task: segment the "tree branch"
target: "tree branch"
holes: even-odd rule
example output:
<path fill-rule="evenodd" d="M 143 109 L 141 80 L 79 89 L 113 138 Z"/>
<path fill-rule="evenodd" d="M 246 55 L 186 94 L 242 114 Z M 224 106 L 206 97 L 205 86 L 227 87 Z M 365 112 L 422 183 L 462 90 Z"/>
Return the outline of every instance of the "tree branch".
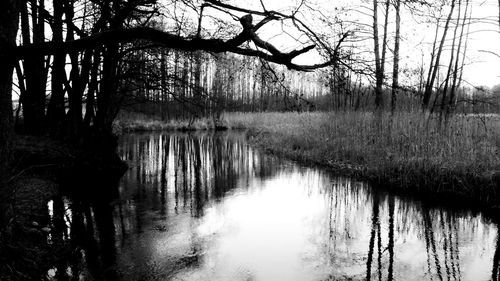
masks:
<path fill-rule="evenodd" d="M 71 41 L 61 42 L 46 42 L 24 45 L 14 48 L 13 53 L 17 59 L 23 59 L 32 56 L 48 55 L 93 49 L 101 45 L 129 42 L 140 40 L 150 41 L 166 48 L 176 49 L 186 51 L 196 51 L 200 50 L 214 53 L 229 52 L 261 58 L 274 63 L 285 65 L 287 68 L 302 71 L 308 71 L 334 64 L 339 56 L 335 56 L 325 63 L 310 65 L 299 65 L 291 62 L 294 58 L 313 49 L 316 45 L 312 45 L 286 53 L 282 52 L 270 43 L 263 40 L 257 35 L 255 31 L 266 23 L 272 20 L 274 16 L 269 16 L 265 18 L 254 27 L 251 14 L 247 14 L 239 19 L 243 27 L 243 31 L 232 39 L 226 40 L 218 39 L 188 38 L 155 29 L 148 27 L 139 27 L 124 29 L 118 29 L 97 33 L 84 38 Z M 264 51 L 240 47 L 245 41 L 251 41 Z"/>

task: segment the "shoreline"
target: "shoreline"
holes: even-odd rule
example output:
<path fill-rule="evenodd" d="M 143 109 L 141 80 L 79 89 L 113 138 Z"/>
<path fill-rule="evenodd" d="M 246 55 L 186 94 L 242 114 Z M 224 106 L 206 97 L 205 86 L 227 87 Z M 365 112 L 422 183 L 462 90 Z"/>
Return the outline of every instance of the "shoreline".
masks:
<path fill-rule="evenodd" d="M 380 133 L 374 129 L 373 117 L 368 113 L 229 113 L 224 116 L 221 126 L 225 130 L 245 130 L 250 143 L 269 153 L 284 157 L 302 164 L 324 167 L 336 174 L 367 182 L 377 188 L 399 195 L 434 201 L 444 205 L 450 204 L 478 208 L 486 212 L 500 213 L 500 165 L 496 164 L 499 156 L 496 149 L 500 142 L 495 135 L 487 135 L 480 131 L 481 123 L 474 123 L 474 117 L 458 116 L 447 135 L 430 126 L 428 120 L 415 113 L 403 113 L 393 121 L 382 120 L 383 128 Z M 150 126 L 143 126 L 139 130 L 122 127 L 122 132 L 173 131 L 218 131 L 212 127 L 199 125 L 186 130 L 182 127 L 168 126 L 168 129 L 154 129 Z M 211 118 L 195 122 L 206 125 Z M 497 122 L 498 118 L 492 117 L 492 122 Z M 388 131 L 387 125 L 392 126 Z"/>
<path fill-rule="evenodd" d="M 462 179 L 472 176 L 451 171 L 446 171 L 438 173 L 439 169 L 430 169 L 422 173 L 411 173 L 411 164 L 401 169 L 385 168 L 378 169 L 370 167 L 325 159 L 320 159 L 303 151 L 290 149 L 277 142 L 270 144 L 269 137 L 263 136 L 272 133 L 249 129 L 247 133 L 247 138 L 250 144 L 263 150 L 267 153 L 288 159 L 302 165 L 323 168 L 336 175 L 370 183 L 373 188 L 399 196 L 407 197 L 442 206 L 463 208 L 482 212 L 497 218 L 500 214 L 500 203 L 499 192 L 500 174 L 495 174 L 490 177 L 479 177 L 469 178 L 467 183 L 463 183 Z M 483 188 L 483 192 L 474 191 L 473 188 Z M 416 183 L 410 181 L 416 178 L 421 179 Z M 462 183 L 461 187 L 456 185 Z"/>
<path fill-rule="evenodd" d="M 321 124 L 316 121 L 311 121 L 309 127 L 301 128 L 288 126 L 297 119 L 313 119 L 326 113 L 313 114 L 273 113 L 237 113 L 225 116 L 219 127 L 198 126 L 187 129 L 183 127 L 171 127 L 159 129 L 151 126 L 145 126 L 140 129 L 133 127 L 121 127 L 120 133 L 158 132 L 233 131 L 244 131 L 249 143 L 269 153 L 292 160 L 304 165 L 311 165 L 326 168 L 334 174 L 368 182 L 376 188 L 404 196 L 408 195 L 445 204 L 449 200 L 473 207 L 479 206 L 481 210 L 500 212 L 500 170 L 482 166 L 452 165 L 444 166 L 425 158 L 404 158 L 395 160 L 384 157 L 386 153 L 370 155 L 369 151 L 362 155 L 367 149 L 351 152 L 349 146 L 332 154 L 332 145 L 319 146 L 318 143 L 324 141 L 317 131 L 309 132 Z M 71 169 L 75 162 L 81 162 L 83 166 L 77 164 L 76 168 L 90 167 L 92 161 L 102 162 L 91 157 L 81 157 L 82 153 L 58 142 L 44 138 L 41 142 L 34 137 L 23 137 L 18 143 L 18 150 L 25 151 L 18 158 L 24 167 L 33 166 L 39 170 L 52 170 L 54 165 L 65 170 Z M 100 162 L 96 170 L 106 169 Z M 337 140 L 332 138 L 328 140 L 329 144 Z M 208 118 L 200 123 L 207 124 Z M 29 146 L 35 142 L 39 146 Z M 347 144 L 353 143 L 349 138 Z"/>
<path fill-rule="evenodd" d="M 30 280 L 37 276 L 44 276 L 55 264 L 55 257 L 63 256 L 69 258 L 73 245 L 67 240 L 60 240 L 48 243 L 47 236 L 51 234 L 51 228 L 54 223 L 47 212 L 47 206 L 48 202 L 67 196 L 77 195 L 84 200 L 94 200 L 95 194 L 99 194 L 99 199 L 110 194 L 114 191 L 101 188 L 94 183 L 104 176 L 118 180 L 126 169 L 123 161 L 118 162 L 92 154 L 61 141 L 52 139 L 48 137 L 35 137 L 18 135 L 14 151 L 16 164 L 12 169 L 12 175 L 5 185 L 4 194 L 0 194 L 0 206 L 8 223 L 0 228 L 0 280 Z"/>

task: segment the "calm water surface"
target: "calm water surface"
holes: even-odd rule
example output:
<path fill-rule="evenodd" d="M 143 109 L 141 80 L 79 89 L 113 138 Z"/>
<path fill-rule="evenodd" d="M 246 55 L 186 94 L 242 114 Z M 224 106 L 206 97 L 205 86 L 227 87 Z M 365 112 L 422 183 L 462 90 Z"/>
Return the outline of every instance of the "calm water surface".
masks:
<path fill-rule="evenodd" d="M 336 177 L 321 169 L 306 167 L 265 154 L 248 146 L 243 133 L 135 134 L 122 136 L 119 154 L 131 167 L 116 186 L 118 190 L 115 194 L 84 200 L 61 198 L 49 202 L 50 217 L 55 226 L 59 216 L 66 226 L 61 235 L 79 245 L 75 260 L 50 270 L 49 275 L 55 278 L 72 277 L 82 280 L 258 280 L 266 281 L 301 280 L 497 280 L 500 255 L 497 225 L 477 213 L 431 207 L 422 202 L 409 200 L 378 192 L 363 183 Z M 114 183 L 105 183 L 102 188 L 109 189 Z M 57 239 L 57 232 L 53 230 L 51 239 Z M 58 215 L 60 209 L 64 216 Z"/>

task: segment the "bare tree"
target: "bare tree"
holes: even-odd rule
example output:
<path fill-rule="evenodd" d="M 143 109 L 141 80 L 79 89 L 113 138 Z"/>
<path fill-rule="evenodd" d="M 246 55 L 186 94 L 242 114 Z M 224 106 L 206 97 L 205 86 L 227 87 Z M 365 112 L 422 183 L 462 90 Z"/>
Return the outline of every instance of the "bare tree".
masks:
<path fill-rule="evenodd" d="M 394 114 L 396 107 L 396 102 L 399 84 L 399 62 L 400 36 L 401 18 L 400 14 L 401 0 L 396 0 L 395 6 L 396 20 L 396 24 L 395 22 L 396 27 L 395 36 L 394 48 L 393 69 L 393 76 L 391 96 L 391 113 Z"/>
<path fill-rule="evenodd" d="M 374 44 L 375 66 L 375 77 L 376 81 L 375 90 L 375 105 L 377 109 L 383 108 L 383 94 L 382 89 L 384 77 L 383 68 L 383 62 L 381 58 L 380 50 L 378 18 L 378 0 L 373 0 L 373 36 Z M 384 57 L 384 54 L 381 56 Z"/>
<path fill-rule="evenodd" d="M 439 68 L 440 64 L 440 60 L 442 53 L 447 34 L 449 27 L 449 25 L 453 15 L 456 2 L 456 0 L 451 0 L 451 5 L 450 9 L 444 28 L 441 40 L 438 48 L 436 54 L 436 58 L 434 62 L 430 64 L 429 73 L 429 78 L 426 84 L 422 104 L 423 108 L 425 109 L 428 107 L 431 96 L 436 78 Z M 436 30 L 436 35 L 439 24 L 439 20 L 438 18 Z"/>
<path fill-rule="evenodd" d="M 450 77 L 452 73 L 455 54 L 456 42 L 457 36 L 457 32 L 459 25 L 461 15 L 462 1 L 458 0 L 458 13 L 453 33 L 452 43 L 450 55 L 450 59 L 446 76 L 445 75 L 444 87 L 442 91 L 442 97 L 440 107 L 440 118 L 441 120 L 446 110 L 446 104 L 447 106 L 446 100 L 448 89 L 450 85 Z"/>
<path fill-rule="evenodd" d="M 10 163 L 12 150 L 11 150 L 13 130 L 12 96 L 12 78 L 14 66 L 17 62 L 11 56 L 11 50 L 15 47 L 17 34 L 18 30 L 19 14 L 21 7 L 21 1 L 15 0 L 0 1 L 0 61 L 3 61 L 0 65 L 0 226 L 5 226 L 8 211 L 6 209 L 5 200 L 1 200 L 7 196 L 4 186 L 9 174 L 8 169 Z M 3 235 L 0 232 L 0 237 Z"/>
<path fill-rule="evenodd" d="M 448 118 L 453 109 L 456 97 L 456 93 L 460 87 L 461 83 L 464 65 L 465 61 L 465 57 L 467 50 L 467 45 L 469 33 L 469 29 L 471 21 L 471 17 L 472 7 L 470 7 L 470 0 L 466 0 L 466 6 L 465 11 L 463 17 L 460 35 L 456 55 L 455 67 L 453 73 L 453 80 L 451 89 L 448 104 L 446 108 L 446 118 Z M 467 24 L 467 29 L 465 37 L 465 43 L 463 49 L 462 47 L 464 36 L 464 31 Z M 460 52 L 462 52 L 462 62 L 459 68 Z"/>

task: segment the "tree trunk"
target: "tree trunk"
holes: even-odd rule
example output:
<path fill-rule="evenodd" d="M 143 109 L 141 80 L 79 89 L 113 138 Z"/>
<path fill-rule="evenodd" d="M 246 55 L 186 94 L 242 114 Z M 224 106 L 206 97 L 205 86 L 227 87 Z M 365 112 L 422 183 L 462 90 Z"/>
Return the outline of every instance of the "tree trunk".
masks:
<path fill-rule="evenodd" d="M 437 41 L 438 41 L 439 25 L 439 19 L 437 19 L 436 24 L 435 34 L 432 49 L 432 51 L 429 64 L 429 70 L 427 75 L 427 79 L 425 81 L 425 85 L 423 88 L 423 100 L 422 98 L 423 109 L 427 108 L 428 105 L 431 97 L 432 91 L 426 91 L 426 90 L 431 79 L 432 71 L 434 65 Z M 424 65 L 423 62 L 423 53 L 422 55 L 422 70 Z"/>
<path fill-rule="evenodd" d="M 168 68 L 167 60 L 168 56 L 166 52 L 163 50 L 161 51 L 160 62 L 160 81 L 161 85 L 160 96 L 160 109 L 159 107 L 160 111 L 161 120 L 164 121 L 166 120 L 166 117 L 164 109 L 164 104 L 166 104 L 167 100 L 167 91 L 168 93 L 167 84 L 167 73 L 168 71 L 167 66 Z"/>
<path fill-rule="evenodd" d="M 451 89 L 450 94 L 446 115 L 447 120 L 449 115 L 452 111 L 454 106 L 453 104 L 455 99 L 456 92 L 460 86 L 461 81 L 458 78 L 458 72 L 463 73 L 464 62 L 465 60 L 465 56 L 467 49 L 467 45 L 471 16 L 467 17 L 467 14 L 473 10 L 471 8 L 469 12 L 469 7 L 470 1 L 466 0 L 466 6 L 462 23 L 461 32 L 459 41 L 456 55 L 455 68 L 453 74 L 453 81 Z M 466 40 L 465 45 L 463 49 L 462 62 L 461 68 L 459 69 L 460 52 L 462 48 L 462 44 L 464 33 L 465 25 L 468 17 L 468 25 L 466 35 Z"/>
<path fill-rule="evenodd" d="M 98 90 L 99 76 L 99 69 L 101 61 L 101 53 L 98 49 L 93 52 L 93 58 L 92 67 L 90 75 L 90 82 L 88 86 L 87 96 L 86 101 L 86 108 L 85 117 L 83 123 L 83 127 L 86 131 L 90 128 L 91 124 L 95 122 L 95 96 Z"/>
<path fill-rule="evenodd" d="M 62 130 L 65 116 L 64 93 L 64 83 L 66 78 L 65 67 L 66 54 L 55 54 L 52 67 L 51 88 L 51 95 L 47 112 L 47 123 L 49 131 L 52 135 L 59 135 L 64 132 Z M 53 42 L 63 42 L 63 2 L 60 0 L 54 0 L 53 3 L 54 19 L 52 24 Z"/>
<path fill-rule="evenodd" d="M 433 87 L 439 67 L 440 62 L 440 58 L 442 53 L 443 48 L 446 37 L 451 19 L 454 11 L 455 5 L 455 0 L 452 0 L 451 5 L 450 12 L 447 18 L 442 37 L 436 56 L 436 60 L 434 66 L 430 71 L 432 72 L 430 78 L 431 79 L 427 82 L 424 94 L 423 107 L 425 110 L 428 106 L 428 105 L 433 88 Z"/>
<path fill-rule="evenodd" d="M 385 7 L 384 24 L 383 28 L 384 30 L 382 46 L 381 63 L 381 72 L 384 76 L 385 72 L 385 67 L 387 48 L 388 26 L 389 10 L 390 5 L 390 1 L 386 0 Z"/>
<path fill-rule="evenodd" d="M 39 135 L 44 132 L 45 122 L 45 117 L 46 87 L 48 67 L 44 55 L 37 53 L 33 53 L 24 60 L 24 70 L 26 77 L 27 96 L 23 98 L 24 128 L 26 133 L 35 135 Z M 32 43 L 41 43 L 45 41 L 44 1 L 33 1 L 31 5 L 31 23 L 33 38 Z M 22 30 L 23 36 L 23 43 L 28 45 L 30 32 L 28 21 L 28 15 L 27 4 L 25 4 L 22 11 L 23 21 L 23 26 Z"/>
<path fill-rule="evenodd" d="M 441 102 L 440 107 L 440 123 L 441 123 L 443 116 L 447 110 L 446 107 L 447 106 L 446 99 L 448 91 L 451 73 L 453 68 L 454 59 L 456 43 L 456 39 L 461 13 L 461 0 L 458 0 L 458 13 L 456 23 L 454 30 L 452 42 L 452 48 L 450 54 L 450 60 L 449 62 L 447 74 L 445 78 L 445 84 L 443 90 Z"/>
<path fill-rule="evenodd" d="M 399 84 L 399 60 L 400 38 L 400 25 L 401 21 L 400 14 L 400 8 L 401 0 L 396 0 L 395 10 L 396 14 L 396 26 L 395 43 L 394 47 L 393 70 L 393 80 L 392 84 L 391 103 L 391 114 L 394 114 L 396 107 L 396 103 L 397 95 Z"/>
<path fill-rule="evenodd" d="M 204 105 L 202 95 L 201 75 L 202 61 L 202 56 L 201 52 L 197 52 L 193 55 L 195 56 L 194 61 L 195 59 L 194 80 L 194 85 L 193 97 L 195 105 L 201 112 L 199 117 L 204 116 L 204 111 L 203 113 Z"/>
<path fill-rule="evenodd" d="M 20 0 L 4 0 L 0 2 L 0 61 L 3 63 L 0 63 L 0 228 L 6 225 L 8 218 L 8 212 L 5 207 L 5 198 L 8 194 L 5 189 L 5 183 L 9 176 L 9 167 L 12 151 L 13 125 L 12 98 L 12 79 L 14 66 L 18 62 L 11 59 L 10 49 L 15 47 L 18 28 L 19 18 Z"/>
<path fill-rule="evenodd" d="M 97 109 L 96 122 L 97 130 L 104 132 L 111 132 L 113 119 L 114 119 L 113 113 L 116 106 L 116 99 L 118 87 L 116 74 L 118 63 L 117 59 L 118 49 L 118 44 L 112 44 L 107 46 L 103 54 L 102 86 L 98 92 L 97 103 L 98 111 Z"/>
<path fill-rule="evenodd" d="M 375 106 L 377 111 L 382 109 L 384 104 L 382 88 L 383 84 L 383 80 L 384 76 L 382 62 L 380 55 L 380 47 L 378 27 L 378 7 L 377 0 L 373 0 L 373 30 L 374 42 L 375 64 L 375 76 L 376 80 L 375 95 Z"/>

